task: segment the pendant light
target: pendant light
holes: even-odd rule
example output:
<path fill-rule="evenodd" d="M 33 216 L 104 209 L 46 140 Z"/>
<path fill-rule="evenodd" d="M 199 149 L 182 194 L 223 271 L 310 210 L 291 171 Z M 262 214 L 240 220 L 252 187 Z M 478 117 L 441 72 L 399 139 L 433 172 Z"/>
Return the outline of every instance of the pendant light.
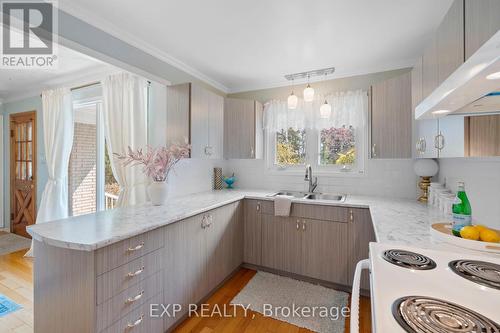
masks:
<path fill-rule="evenodd" d="M 325 96 L 325 101 L 320 108 L 320 118 L 324 119 L 328 119 L 330 117 L 331 113 L 331 105 L 329 105 Z M 326 78 L 326 75 L 325 73 L 325 77 Z M 327 80 L 325 79 L 325 81 Z"/>
<path fill-rule="evenodd" d="M 288 98 L 287 103 L 288 101 L 288 109 L 296 109 L 298 104 L 298 97 L 294 94 L 293 90 L 294 86 L 294 81 L 292 78 L 292 91 Z"/>
<path fill-rule="evenodd" d="M 303 93 L 303 97 L 305 102 L 312 102 L 314 98 L 314 89 L 310 86 L 309 81 L 310 76 L 308 74 L 307 79 L 308 77 L 308 82 L 307 86 L 304 90 Z"/>

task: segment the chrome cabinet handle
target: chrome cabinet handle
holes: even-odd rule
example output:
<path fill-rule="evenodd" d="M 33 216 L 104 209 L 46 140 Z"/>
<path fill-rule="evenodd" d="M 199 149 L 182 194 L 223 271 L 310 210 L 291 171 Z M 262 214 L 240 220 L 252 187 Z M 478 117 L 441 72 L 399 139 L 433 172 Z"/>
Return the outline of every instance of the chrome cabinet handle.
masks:
<path fill-rule="evenodd" d="M 425 138 L 421 138 L 421 154 L 424 154 L 426 151 L 426 142 Z"/>
<path fill-rule="evenodd" d="M 212 155 L 212 147 L 210 146 L 206 146 L 204 149 L 204 151 L 205 155 L 210 156 Z"/>
<path fill-rule="evenodd" d="M 251 152 L 250 150 L 251 156 L 253 158 L 255 154 L 254 149 L 255 148 L 251 147 Z"/>
<path fill-rule="evenodd" d="M 207 220 L 207 227 L 210 227 L 213 223 L 213 216 L 209 214 L 210 215 L 206 216 Z"/>
<path fill-rule="evenodd" d="M 260 207 L 261 209 L 260 204 L 259 202 L 256 206 L 256 211 L 260 211 Z"/>
<path fill-rule="evenodd" d="M 372 157 L 377 157 L 376 150 L 376 144 L 373 144 L 372 147 Z"/>
<path fill-rule="evenodd" d="M 133 328 L 139 325 L 143 321 L 144 315 L 140 314 L 142 315 L 133 323 L 128 323 L 126 327 L 126 328 L 131 329 L 129 328 Z"/>
<path fill-rule="evenodd" d="M 127 252 L 134 252 L 139 250 L 143 248 L 144 244 L 144 242 L 141 242 L 140 244 L 134 247 L 129 247 L 127 250 Z"/>
<path fill-rule="evenodd" d="M 445 144 L 445 139 L 441 132 L 439 134 L 435 136 L 434 142 L 435 146 L 436 149 L 441 150 L 444 148 Z"/>
<path fill-rule="evenodd" d="M 203 215 L 202 218 L 201 224 L 201 228 L 203 229 L 207 228 L 206 217 L 206 215 Z"/>
<path fill-rule="evenodd" d="M 299 223 L 300 223 L 298 218 L 296 224 L 296 229 L 299 230 L 300 228 Z"/>
<path fill-rule="evenodd" d="M 304 232 L 306 229 L 306 222 L 307 221 L 303 220 L 302 229 Z"/>
<path fill-rule="evenodd" d="M 134 272 L 129 272 L 127 275 L 127 277 L 134 277 L 139 275 L 144 271 L 145 267 L 144 266 L 142 267 L 138 270 Z"/>
<path fill-rule="evenodd" d="M 354 221 L 353 210 L 350 210 L 350 217 L 349 215 L 350 222 L 353 222 Z"/>
<path fill-rule="evenodd" d="M 129 304 L 137 301 L 142 298 L 143 294 L 144 294 L 144 290 L 142 290 L 139 294 L 134 297 L 130 297 L 124 302 L 127 304 Z"/>

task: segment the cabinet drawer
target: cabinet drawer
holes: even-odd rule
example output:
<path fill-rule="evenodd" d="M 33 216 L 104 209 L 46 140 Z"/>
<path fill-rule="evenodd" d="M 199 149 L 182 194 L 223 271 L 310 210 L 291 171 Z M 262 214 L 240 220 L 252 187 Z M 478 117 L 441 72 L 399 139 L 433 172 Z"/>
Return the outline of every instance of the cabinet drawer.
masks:
<path fill-rule="evenodd" d="M 160 271 L 141 281 L 103 303 L 97 306 L 97 330 L 99 333 L 124 316 L 129 312 L 138 308 L 147 300 L 154 296 L 163 290 L 162 276 L 162 272 Z"/>
<path fill-rule="evenodd" d="M 97 277 L 96 285 L 97 291 L 97 304 L 100 304 L 146 278 L 151 275 L 161 270 L 161 250 L 158 250 L 132 261 L 113 270 L 103 274 Z"/>
<path fill-rule="evenodd" d="M 162 300 L 162 292 L 146 301 L 138 308 L 130 312 L 104 331 L 104 333 L 163 333 L 163 324 L 164 318 L 158 318 L 150 317 L 150 304 L 160 304 Z M 160 310 L 161 306 L 159 306 Z"/>
<path fill-rule="evenodd" d="M 122 241 L 100 249 L 96 253 L 96 274 L 99 275 L 118 267 L 155 250 L 163 246 L 163 239 L 161 229 L 156 229 Z"/>
<path fill-rule="evenodd" d="M 311 219 L 328 221 L 343 222 L 347 223 L 349 220 L 349 214 L 350 208 L 344 207 L 332 206 L 328 206 L 313 204 L 301 204 L 293 203 L 290 216 Z"/>

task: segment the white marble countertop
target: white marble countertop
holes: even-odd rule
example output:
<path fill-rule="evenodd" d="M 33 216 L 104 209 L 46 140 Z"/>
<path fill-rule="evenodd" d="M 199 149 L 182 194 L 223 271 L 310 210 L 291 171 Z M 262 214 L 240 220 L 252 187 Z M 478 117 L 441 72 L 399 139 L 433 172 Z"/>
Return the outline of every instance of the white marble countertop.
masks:
<path fill-rule="evenodd" d="M 275 191 L 241 190 L 212 191 L 172 198 L 164 206 L 153 206 L 149 204 L 126 208 L 122 208 L 85 215 L 29 226 L 27 230 L 33 238 L 44 243 L 55 246 L 80 250 L 92 251 L 119 241 L 187 218 L 224 205 L 246 198 L 265 200 L 272 200 L 270 196 Z M 432 240 L 430 233 L 430 224 L 440 218 L 436 212 L 424 205 L 412 200 L 370 197 L 365 196 L 348 195 L 344 203 L 298 199 L 292 201 L 297 202 L 303 202 L 311 204 L 345 206 L 366 208 L 370 210 L 377 241 L 382 242 L 394 242 L 402 244 L 424 247 L 434 247 L 442 245 Z"/>

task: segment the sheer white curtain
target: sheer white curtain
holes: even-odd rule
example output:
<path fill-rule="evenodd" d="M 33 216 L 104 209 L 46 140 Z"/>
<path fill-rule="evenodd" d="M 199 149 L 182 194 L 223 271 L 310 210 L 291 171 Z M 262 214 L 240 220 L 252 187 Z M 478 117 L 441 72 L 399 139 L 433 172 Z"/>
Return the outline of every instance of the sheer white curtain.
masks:
<path fill-rule="evenodd" d="M 317 96 L 313 102 L 305 102 L 300 98 L 297 108 L 291 110 L 287 108 L 287 101 L 273 100 L 265 104 L 264 117 L 264 129 L 270 132 L 274 132 L 290 128 L 297 129 L 301 128 L 306 129 L 318 129 L 334 127 L 349 126 L 356 128 L 361 128 L 365 126 L 366 122 L 367 98 L 367 92 L 360 90 L 354 91 L 338 92 L 322 96 Z M 331 106 L 332 110 L 330 117 L 326 119 L 320 118 L 319 109 L 326 99 Z"/>
<path fill-rule="evenodd" d="M 42 119 L 46 161 L 48 172 L 48 179 L 42 197 L 36 220 L 37 224 L 68 217 L 68 165 L 73 142 L 73 136 L 74 124 L 71 91 L 66 87 L 42 92 Z M 25 255 L 28 256 L 33 256 L 33 246 Z"/>
<path fill-rule="evenodd" d="M 145 148 L 147 144 L 147 82 L 144 78 L 128 73 L 119 73 L 108 77 L 103 80 L 103 108 L 105 136 L 113 174 L 120 187 L 120 191 L 117 206 L 122 207 L 143 203 L 147 201 L 146 187 L 147 180 L 139 167 L 125 167 L 114 158 L 114 153 L 126 153 L 129 146 L 133 149 Z"/>

